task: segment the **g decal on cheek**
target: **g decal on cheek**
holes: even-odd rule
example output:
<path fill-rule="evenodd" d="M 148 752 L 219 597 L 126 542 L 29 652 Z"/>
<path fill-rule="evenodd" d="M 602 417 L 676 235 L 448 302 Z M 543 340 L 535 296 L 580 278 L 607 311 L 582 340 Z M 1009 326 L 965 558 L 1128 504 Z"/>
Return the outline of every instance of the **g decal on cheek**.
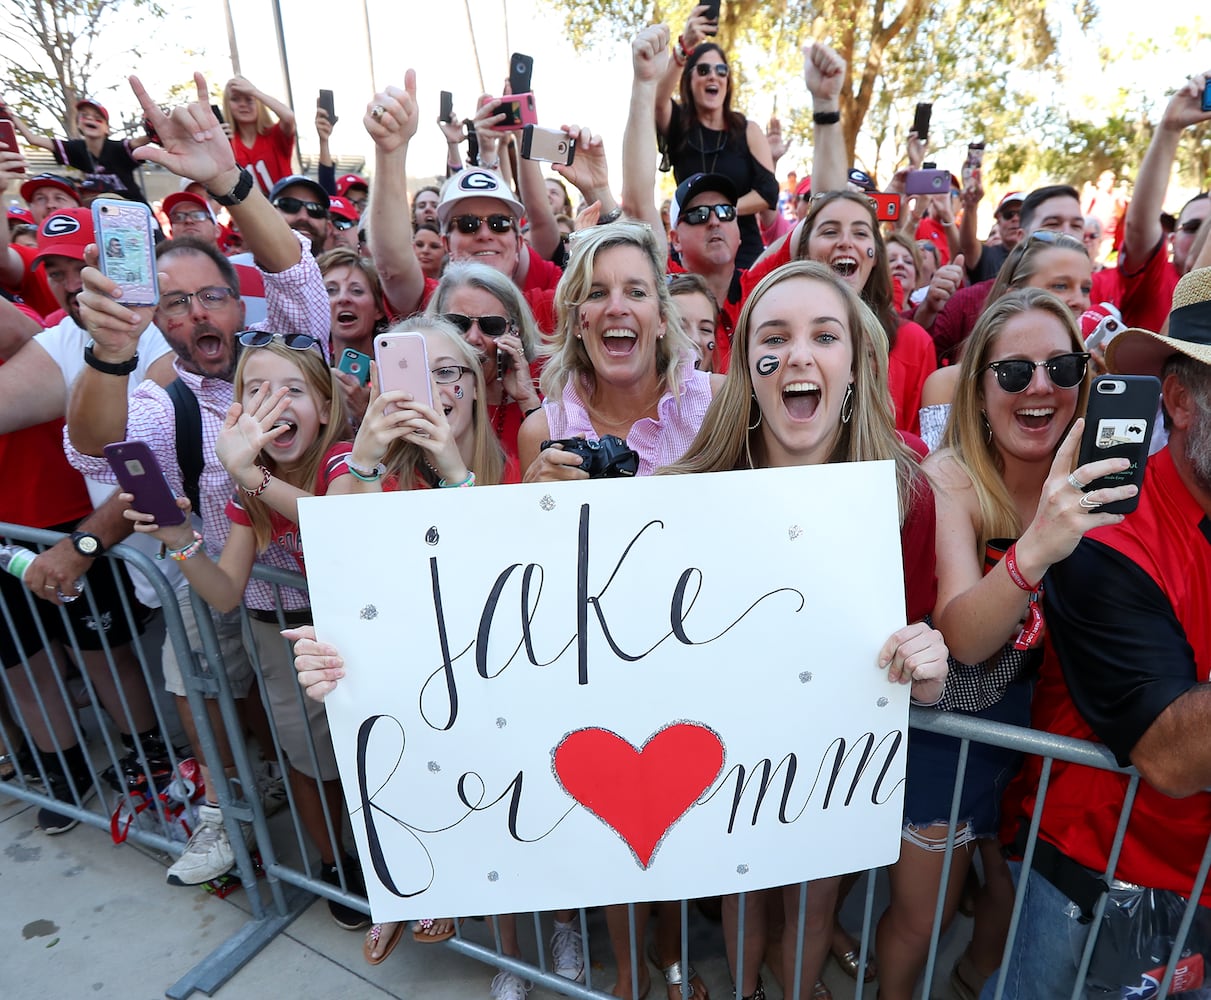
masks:
<path fill-rule="evenodd" d="M 766 377 L 773 375 L 777 371 L 780 366 L 780 360 L 777 356 L 771 355 L 766 355 L 759 358 L 756 363 L 756 370 L 759 375 Z"/>
<path fill-rule="evenodd" d="M 866 253 L 869 258 L 875 258 L 875 249 L 871 247 L 868 247 Z"/>
<path fill-rule="evenodd" d="M 464 394 L 461 385 L 455 385 L 454 387 L 453 394 L 456 399 L 462 399 Z"/>

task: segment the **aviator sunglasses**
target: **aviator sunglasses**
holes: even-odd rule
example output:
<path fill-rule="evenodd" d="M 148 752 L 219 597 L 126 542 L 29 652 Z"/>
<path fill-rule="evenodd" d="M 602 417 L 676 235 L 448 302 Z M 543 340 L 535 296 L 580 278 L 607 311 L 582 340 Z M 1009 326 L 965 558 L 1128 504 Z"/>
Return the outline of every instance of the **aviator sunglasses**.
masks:
<path fill-rule="evenodd" d="M 729 74 L 729 67 L 723 63 L 717 63 L 712 65 L 705 62 L 700 62 L 695 65 L 694 70 L 698 77 L 707 77 L 713 72 L 718 78 L 727 78 Z"/>
<path fill-rule="evenodd" d="M 301 333 L 292 333 L 284 334 L 261 330 L 248 330 L 238 335 L 238 341 L 242 346 L 250 348 L 264 347 L 276 340 L 280 342 L 289 349 L 299 351 L 315 350 L 320 352 L 320 342 L 317 338 Z"/>
<path fill-rule="evenodd" d="M 456 313 L 443 313 L 442 318 L 457 327 L 464 335 L 468 333 L 473 325 L 477 324 L 484 335 L 495 339 L 508 331 L 509 321 L 505 316 L 497 315 L 472 316 Z"/>
<path fill-rule="evenodd" d="M 301 210 L 305 209 L 308 216 L 314 219 L 322 219 L 328 217 L 328 210 L 319 202 L 307 201 L 297 198 L 284 196 L 273 200 L 273 206 L 289 216 L 295 214 Z"/>
<path fill-rule="evenodd" d="M 999 387 L 1007 393 L 1019 393 L 1025 391 L 1032 379 L 1036 368 L 1043 367 L 1051 381 L 1057 388 L 1068 389 L 1077 387 L 1084 379 L 1090 354 L 1073 352 L 1059 355 L 1045 361 L 1035 362 L 1022 359 L 1010 359 L 988 363 L 986 367 L 994 371 Z"/>
<path fill-rule="evenodd" d="M 456 216 L 450 219 L 447 228 L 447 233 L 456 227 L 461 234 L 470 235 L 478 232 L 482 224 L 486 222 L 491 231 L 498 234 L 509 232 L 514 229 L 515 221 L 512 216 L 504 214 L 494 214 L 484 217 L 468 214 Z"/>

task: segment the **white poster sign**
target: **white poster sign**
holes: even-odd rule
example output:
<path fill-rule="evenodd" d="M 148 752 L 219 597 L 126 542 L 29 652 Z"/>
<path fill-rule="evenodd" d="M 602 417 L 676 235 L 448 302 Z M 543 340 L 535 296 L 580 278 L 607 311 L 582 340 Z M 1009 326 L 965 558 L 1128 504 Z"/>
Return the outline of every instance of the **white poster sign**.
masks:
<path fill-rule="evenodd" d="M 299 509 L 318 635 L 342 651 L 347 673 L 326 704 L 374 917 L 379 920 L 534 910 L 723 894 L 886 865 L 899 855 L 908 693 L 875 665 L 879 647 L 904 621 L 903 582 L 892 464 L 871 463 L 691 476 L 427 491 L 303 500 Z"/>

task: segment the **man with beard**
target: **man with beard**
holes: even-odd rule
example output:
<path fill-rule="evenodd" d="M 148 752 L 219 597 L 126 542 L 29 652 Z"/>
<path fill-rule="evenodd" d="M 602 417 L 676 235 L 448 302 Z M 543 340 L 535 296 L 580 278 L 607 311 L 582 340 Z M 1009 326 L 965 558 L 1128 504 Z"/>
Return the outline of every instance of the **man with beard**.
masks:
<path fill-rule="evenodd" d="M 272 187 L 269 200 L 291 228 L 305 236 L 310 242 L 312 257 L 317 256 L 326 249 L 331 226 L 329 218 L 330 196 L 316 181 L 301 175 L 291 175 L 280 180 Z"/>
<path fill-rule="evenodd" d="M 231 525 L 224 511 L 234 486 L 215 453 L 215 441 L 233 400 L 232 380 L 237 360 L 236 334 L 245 329 L 245 311 L 232 263 L 211 244 L 185 237 L 164 242 L 157 248 L 161 300 L 156 308 L 127 309 L 115 301 L 116 286 L 93 267 L 84 268 L 80 303 L 93 343 L 86 368 L 73 387 L 68 417 L 68 459 L 84 473 L 114 481 L 102 453 L 106 443 L 125 439 L 145 441 L 152 450 L 177 495 L 188 495 L 175 433 L 177 411 L 168 391 L 146 381 L 127 397 L 129 372 L 137 361 L 138 335 L 153 318 L 175 352 L 178 381 L 197 401 L 201 427 L 198 509 L 210 558 L 218 560 Z M 162 140 L 162 147 L 146 147 L 140 156 L 201 183 L 231 212 L 265 279 L 268 319 L 253 328 L 312 337 L 328 357 L 330 310 L 323 280 L 301 234 L 295 233 L 257 187 L 251 174 L 236 165 L 231 147 L 210 108 L 204 77 L 195 74 L 198 100 L 164 115 L 134 77 L 130 83 Z M 235 855 L 217 803 L 217 787 L 204 763 L 207 802 L 194 835 L 167 875 L 169 884 L 194 886 L 223 874 L 235 864 Z M 218 622 L 224 662 L 234 695 L 266 752 L 273 745 L 254 689 L 251 665 L 242 650 L 238 618 Z M 179 663 L 169 642 L 163 656 L 166 688 L 174 694 L 192 745 L 199 748 Z M 216 703 L 208 699 L 214 733 L 224 768 L 231 767 L 231 754 Z M 278 544 L 271 544 L 258 561 L 283 569 L 297 570 L 295 558 Z M 308 607 L 305 593 L 283 587 L 280 599 L 288 618 Z M 247 594 L 262 607 L 274 607 L 273 589 L 262 581 L 252 581 Z M 178 593 L 187 627 L 195 627 L 186 587 Z"/>
<path fill-rule="evenodd" d="M 1106 352 L 1111 371 L 1160 376 L 1169 445 L 1149 458 L 1137 510 L 1117 524 L 1090 531 L 1067 559 L 1054 564 L 1042 583 L 1049 648 L 1034 701 L 1034 728 L 1106 744 L 1121 766 L 1134 765 L 1141 777 L 1112 879 L 1185 897 L 1191 896 L 1211 826 L 1211 696 L 1211 383 L 1211 268 L 1183 276 L 1175 290 L 1168 337 L 1133 328 L 1117 336 Z M 1094 909 L 1101 894 L 1129 779 L 1125 775 L 1056 760 L 1053 765 L 1031 872 L 1018 882 L 1025 908 L 1008 967 L 1006 998 L 1069 997 Z M 1166 959 L 1132 966 L 1131 953 L 1103 922 L 1090 972 L 1106 995 L 1146 995 L 1147 974 L 1160 981 Z M 1033 793 L 1026 796 L 1021 813 L 1024 832 L 1036 803 Z M 1180 993 L 1199 983 L 1178 983 L 1190 970 L 1179 965 L 1173 986 Z M 1211 905 L 1211 884 L 1201 886 L 1201 906 Z M 1098 508 L 1096 488 L 1087 494 L 1086 507 Z M 1158 954 L 1169 956 L 1170 940 Z"/>

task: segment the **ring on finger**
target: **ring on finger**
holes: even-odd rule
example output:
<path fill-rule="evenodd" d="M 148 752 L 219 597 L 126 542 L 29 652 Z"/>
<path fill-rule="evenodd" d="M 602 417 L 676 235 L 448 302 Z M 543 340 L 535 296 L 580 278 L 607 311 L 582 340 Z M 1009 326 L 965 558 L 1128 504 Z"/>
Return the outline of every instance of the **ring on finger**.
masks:
<path fill-rule="evenodd" d="M 371 110 L 371 116 L 376 122 L 380 122 L 385 112 L 385 108 L 379 104 L 375 104 Z"/>
<path fill-rule="evenodd" d="M 1084 492 L 1086 488 L 1086 484 L 1083 483 L 1073 474 L 1068 475 L 1067 480 L 1068 484 L 1070 485 L 1080 492 Z"/>
<path fill-rule="evenodd" d="M 54 590 L 56 589 L 56 585 L 52 584 L 46 584 L 45 586 L 44 584 L 44 589 L 50 590 Z"/>
<path fill-rule="evenodd" d="M 1079 501 L 1081 507 L 1091 511 L 1103 506 L 1101 502 L 1092 500 L 1089 494 L 1083 494 Z"/>

